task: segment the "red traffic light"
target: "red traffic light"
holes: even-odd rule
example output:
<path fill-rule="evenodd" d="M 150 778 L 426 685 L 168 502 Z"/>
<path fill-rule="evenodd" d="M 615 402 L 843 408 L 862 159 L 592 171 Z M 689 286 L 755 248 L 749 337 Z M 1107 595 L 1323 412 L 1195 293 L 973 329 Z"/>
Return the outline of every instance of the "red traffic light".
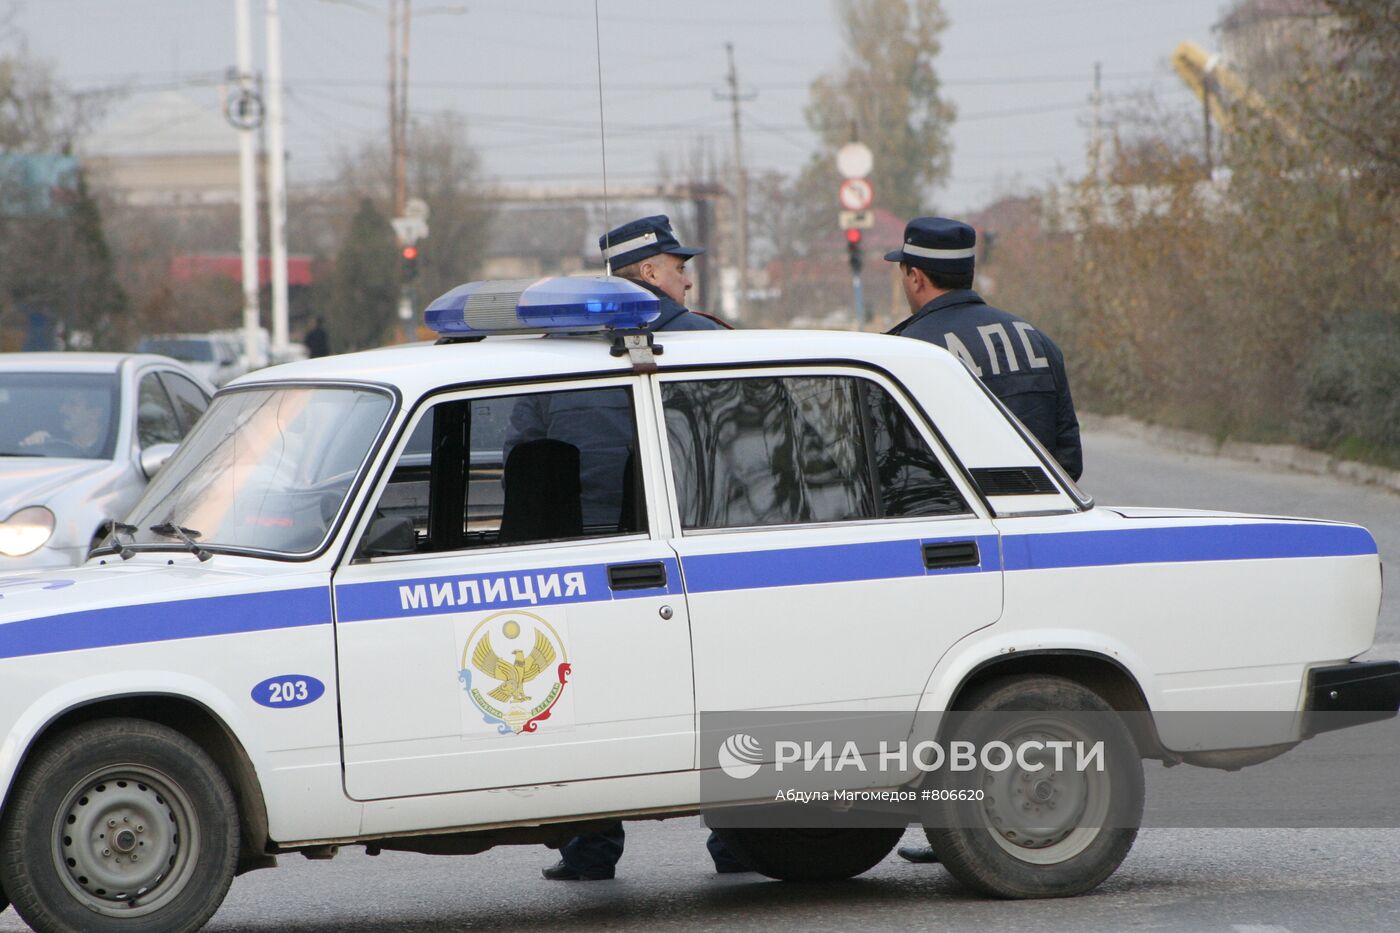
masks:
<path fill-rule="evenodd" d="M 861 242 L 862 236 L 861 230 L 856 228 L 850 228 L 845 231 L 846 240 L 851 244 L 858 244 Z"/>
<path fill-rule="evenodd" d="M 409 261 L 416 260 L 418 256 L 418 250 L 415 245 L 403 246 L 402 253 L 403 259 Z"/>

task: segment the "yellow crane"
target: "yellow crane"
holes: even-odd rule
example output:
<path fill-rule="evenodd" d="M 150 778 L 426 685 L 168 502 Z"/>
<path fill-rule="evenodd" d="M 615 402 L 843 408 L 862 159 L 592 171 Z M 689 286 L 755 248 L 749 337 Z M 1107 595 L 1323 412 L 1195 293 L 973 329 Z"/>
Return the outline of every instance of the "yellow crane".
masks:
<path fill-rule="evenodd" d="M 1260 94 L 1251 88 L 1246 80 L 1222 62 L 1218 53 L 1210 53 L 1191 40 L 1185 40 L 1178 44 L 1171 56 L 1172 65 L 1183 81 L 1203 103 L 1213 121 L 1225 131 L 1232 132 L 1237 128 L 1236 115 L 1239 107 L 1268 119 L 1293 141 L 1298 141 L 1299 135 L 1294 125 L 1270 106 Z"/>

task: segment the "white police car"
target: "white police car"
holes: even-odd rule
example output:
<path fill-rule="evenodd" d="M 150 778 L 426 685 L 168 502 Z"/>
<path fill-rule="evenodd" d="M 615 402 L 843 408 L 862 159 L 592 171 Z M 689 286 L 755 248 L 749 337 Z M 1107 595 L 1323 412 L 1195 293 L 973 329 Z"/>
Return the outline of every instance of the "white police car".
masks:
<path fill-rule="evenodd" d="M 339 845 L 469 854 L 501 843 L 560 843 L 594 820 L 695 813 L 708 760 L 697 738 L 697 711 L 880 710 L 906 714 L 988 702 L 990 684 L 1040 697 L 1043 721 L 1064 707 L 1128 710 L 1395 710 L 1397 664 L 1349 662 L 1373 642 L 1381 574 L 1374 539 L 1356 525 L 1214 513 L 1095 508 L 952 355 L 921 341 L 851 333 L 717 332 L 625 334 L 655 315 L 655 299 L 618 279 L 469 284 L 438 299 L 426 319 L 451 341 L 300 362 L 250 374 L 225 388 L 108 544 L 81 569 L 0 578 L 0 889 L 38 930 L 196 929 L 216 911 L 235 873 L 269 865 L 278 852 L 324 856 Z M 1059 836 L 1021 847 L 1003 831 L 1014 815 L 985 804 L 982 825 L 944 832 L 945 862 L 963 881 L 1004 897 L 1077 893 L 1113 872 L 1133 837 L 1069 821 Z M 891 850 L 898 829 L 724 831 L 726 840 L 758 870 L 778 878 L 840 877 L 860 873 Z M 1290 734 L 1255 736 L 1254 746 L 1177 747 L 1169 734 L 1142 737 L 1144 756 L 1237 765 L 1275 753 L 1309 731 L 1292 716 Z M 1078 789 L 1142 804 L 1138 772 Z M 565 336 L 489 336 L 524 329 Z"/>

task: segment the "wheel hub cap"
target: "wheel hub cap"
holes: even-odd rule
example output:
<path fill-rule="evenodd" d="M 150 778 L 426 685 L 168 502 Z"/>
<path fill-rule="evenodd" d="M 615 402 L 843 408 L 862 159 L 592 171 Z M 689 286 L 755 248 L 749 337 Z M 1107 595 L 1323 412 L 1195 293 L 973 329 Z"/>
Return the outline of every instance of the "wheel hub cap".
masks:
<path fill-rule="evenodd" d="M 119 778 L 97 781 L 75 796 L 64 818 L 59 854 L 71 880 L 97 901 L 130 903 L 159 884 L 174 863 L 180 847 L 180 831 L 175 815 L 161 793 L 147 781 Z"/>

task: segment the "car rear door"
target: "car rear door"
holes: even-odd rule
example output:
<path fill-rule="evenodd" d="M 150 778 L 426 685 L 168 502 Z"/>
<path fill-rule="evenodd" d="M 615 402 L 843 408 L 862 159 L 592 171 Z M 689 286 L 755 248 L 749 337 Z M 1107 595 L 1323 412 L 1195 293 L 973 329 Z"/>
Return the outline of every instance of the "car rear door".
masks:
<path fill-rule="evenodd" d="M 889 379 L 870 370 L 827 366 L 661 374 L 659 394 L 680 532 L 674 542 L 686 583 L 693 636 L 696 702 L 701 712 L 773 709 L 914 711 L 935 663 L 953 642 L 999 618 L 1002 601 L 1001 559 L 996 529 L 929 426 Z"/>

